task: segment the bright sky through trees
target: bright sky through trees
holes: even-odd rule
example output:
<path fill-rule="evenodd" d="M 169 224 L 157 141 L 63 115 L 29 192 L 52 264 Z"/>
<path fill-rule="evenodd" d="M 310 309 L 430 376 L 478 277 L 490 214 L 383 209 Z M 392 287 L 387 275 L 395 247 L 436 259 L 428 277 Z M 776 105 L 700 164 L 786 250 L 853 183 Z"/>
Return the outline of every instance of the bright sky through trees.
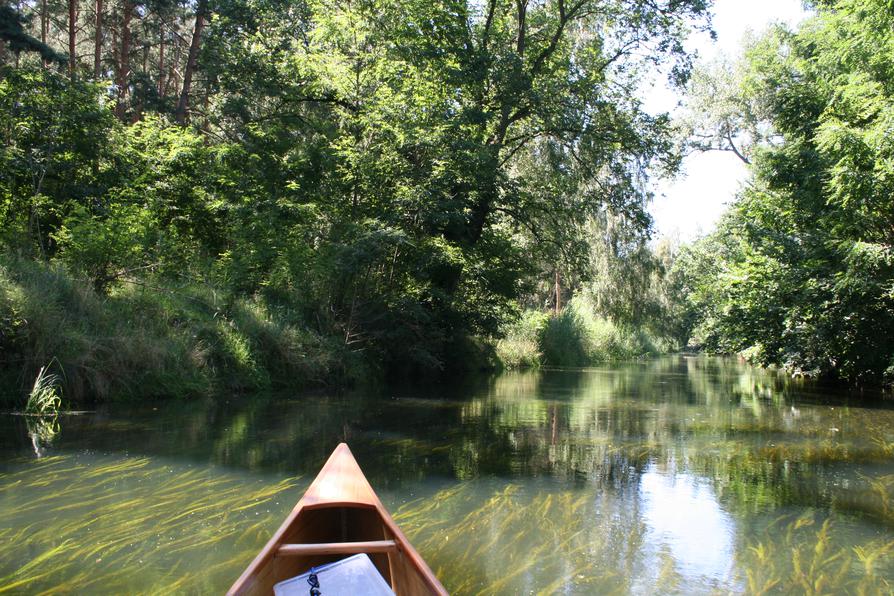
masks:
<path fill-rule="evenodd" d="M 662 180 L 655 183 L 655 198 L 650 209 L 655 221 L 656 237 L 677 235 L 685 241 L 710 231 L 745 179 L 747 173 L 744 164 L 731 153 L 710 152 L 687 157 L 681 174 L 675 180 Z M 718 0 L 715 5 L 713 25 L 717 35 L 716 42 L 703 34 L 693 35 L 690 41 L 690 49 L 697 50 L 700 62 L 709 62 L 724 55 L 732 59 L 739 55 L 743 37 L 751 32 L 760 33 L 772 22 L 784 22 L 793 27 L 807 15 L 800 0 Z M 676 94 L 658 85 L 648 98 L 648 105 L 655 111 L 672 109 L 680 98 Z"/>

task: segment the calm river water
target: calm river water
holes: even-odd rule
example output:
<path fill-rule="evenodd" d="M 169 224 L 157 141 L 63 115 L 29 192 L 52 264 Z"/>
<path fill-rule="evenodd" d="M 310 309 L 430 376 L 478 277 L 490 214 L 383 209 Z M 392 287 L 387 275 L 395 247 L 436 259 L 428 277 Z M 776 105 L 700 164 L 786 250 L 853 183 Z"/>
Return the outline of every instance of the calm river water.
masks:
<path fill-rule="evenodd" d="M 678 356 L 586 369 L 510 373 L 458 387 L 400 388 L 340 395 L 270 396 L 137 406 L 115 405 L 41 424 L 21 416 L 0 415 L 0 593 L 222 593 L 240 573 L 298 499 L 336 444 L 345 439 L 385 504 L 448 589 L 454 594 L 733 593 L 892 593 L 894 571 L 894 404 L 868 396 L 825 390 L 729 360 Z"/>

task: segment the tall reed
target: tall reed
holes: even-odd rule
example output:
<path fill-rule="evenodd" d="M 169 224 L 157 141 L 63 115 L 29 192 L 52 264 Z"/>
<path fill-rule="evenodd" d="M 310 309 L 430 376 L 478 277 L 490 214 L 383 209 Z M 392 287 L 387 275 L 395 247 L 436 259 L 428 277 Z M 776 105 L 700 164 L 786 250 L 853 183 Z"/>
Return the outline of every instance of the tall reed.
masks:
<path fill-rule="evenodd" d="M 56 414 L 60 408 L 62 403 L 60 392 L 61 377 L 57 374 L 49 372 L 50 365 L 46 365 L 40 368 L 27 399 L 25 412 L 29 414 L 47 416 Z"/>

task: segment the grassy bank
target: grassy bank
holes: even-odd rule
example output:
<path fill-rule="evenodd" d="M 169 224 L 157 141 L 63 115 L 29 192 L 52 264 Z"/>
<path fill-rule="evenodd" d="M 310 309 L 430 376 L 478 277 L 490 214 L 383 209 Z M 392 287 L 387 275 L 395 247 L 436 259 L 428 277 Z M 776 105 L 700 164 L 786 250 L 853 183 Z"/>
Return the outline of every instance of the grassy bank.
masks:
<path fill-rule="evenodd" d="M 4 254 L 0 258 L 0 402 L 21 409 L 41 370 L 58 376 L 61 393 L 67 404 L 100 401 L 194 397 L 229 391 L 253 391 L 276 387 L 295 389 L 338 383 L 346 385 L 378 368 L 364 354 L 348 350 L 343 338 L 314 331 L 296 308 L 270 303 L 259 296 L 239 296 L 208 283 L 180 282 L 151 277 L 122 280 L 102 293 L 59 264 L 47 264 Z M 573 299 L 558 317 L 530 310 L 508 329 L 505 338 L 496 343 L 496 360 L 505 368 L 552 366 L 582 366 L 598 362 L 633 359 L 668 351 L 673 347 L 642 330 L 629 329 L 594 315 L 592 305 L 581 297 Z M 469 340 L 455 348 L 454 361 L 461 361 L 468 371 L 495 364 L 490 342 Z"/>
<path fill-rule="evenodd" d="M 41 368 L 52 362 L 52 370 L 60 375 L 64 399 L 71 402 L 98 401 L 204 395 L 223 390 L 241 391 L 283 386 L 298 388 L 348 379 L 359 374 L 364 364 L 337 339 L 311 331 L 290 309 L 277 308 L 256 297 L 236 297 L 206 284 L 133 279 L 117 285 L 104 295 L 60 267 L 2 255 L 0 263 L 0 399 L 10 405 L 21 405 Z"/>
<path fill-rule="evenodd" d="M 497 356 L 505 368 L 535 367 L 540 365 L 559 366 L 584 366 L 600 362 L 630 360 L 672 351 L 676 347 L 668 340 L 658 337 L 644 329 L 630 328 L 596 315 L 592 304 L 583 295 L 572 299 L 557 317 L 538 311 L 526 311 L 520 319 L 506 330 L 506 336 L 497 343 Z"/>

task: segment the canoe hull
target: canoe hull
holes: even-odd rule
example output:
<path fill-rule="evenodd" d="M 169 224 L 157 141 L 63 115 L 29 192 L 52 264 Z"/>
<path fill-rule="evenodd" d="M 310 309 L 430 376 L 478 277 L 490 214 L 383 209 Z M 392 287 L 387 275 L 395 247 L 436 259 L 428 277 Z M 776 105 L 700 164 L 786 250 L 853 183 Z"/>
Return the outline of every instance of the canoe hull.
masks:
<path fill-rule="evenodd" d="M 231 595 L 271 594 L 276 583 L 303 573 L 311 567 L 338 560 L 355 552 L 366 552 L 379 571 L 398 596 L 409 595 L 448 594 L 443 587 L 391 518 L 363 475 L 346 445 L 340 443 L 314 482 L 275 534 L 229 591 Z"/>

